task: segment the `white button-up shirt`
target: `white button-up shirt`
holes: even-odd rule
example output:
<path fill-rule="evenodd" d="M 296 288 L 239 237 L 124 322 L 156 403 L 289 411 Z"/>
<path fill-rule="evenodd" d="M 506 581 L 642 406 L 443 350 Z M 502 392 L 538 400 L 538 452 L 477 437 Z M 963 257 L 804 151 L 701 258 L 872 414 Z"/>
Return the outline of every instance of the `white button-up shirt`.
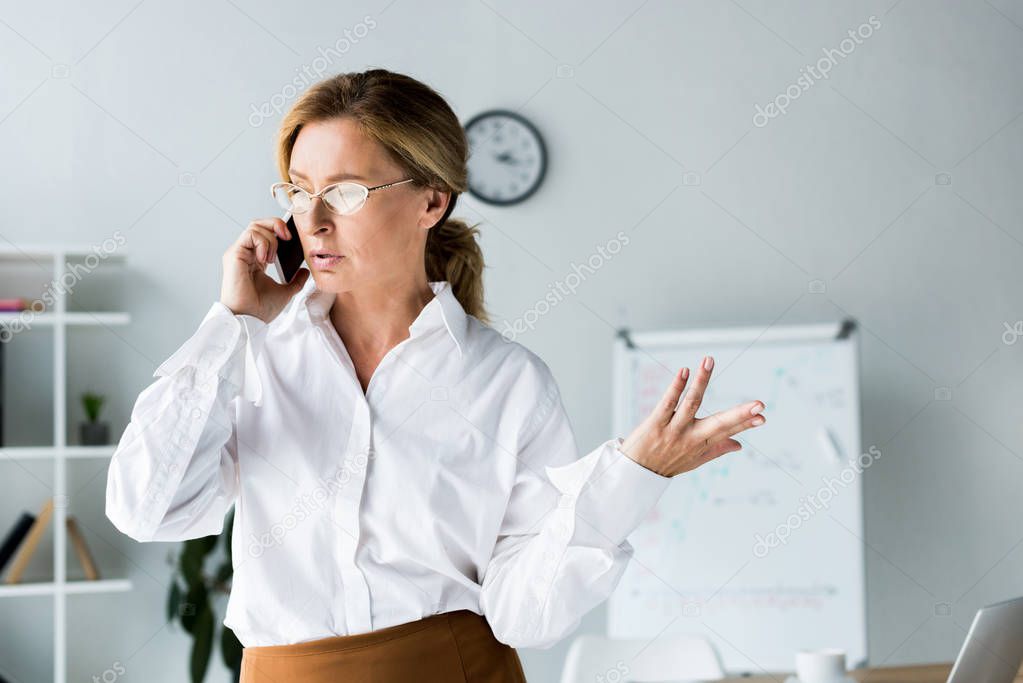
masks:
<path fill-rule="evenodd" d="M 178 541 L 222 533 L 226 511 L 235 504 L 232 541 L 233 582 L 224 622 L 245 646 L 279 645 L 371 631 L 447 611 L 467 609 L 485 616 L 499 640 L 514 647 L 549 647 L 575 628 L 584 614 L 609 597 L 634 550 L 626 538 L 654 506 L 671 480 L 640 465 L 619 451 L 621 438 L 609 439 L 581 458 L 552 371 L 537 355 L 466 313 L 445 281 L 429 283 L 435 295 L 409 327 L 410 336 L 384 355 L 364 394 L 350 357 L 328 314 L 334 295 L 318 290 L 312 277 L 270 324 L 215 302 L 194 334 L 153 373 L 158 379 L 141 392 L 111 461 L 107 477 L 106 515 L 120 531 L 139 541 Z"/>

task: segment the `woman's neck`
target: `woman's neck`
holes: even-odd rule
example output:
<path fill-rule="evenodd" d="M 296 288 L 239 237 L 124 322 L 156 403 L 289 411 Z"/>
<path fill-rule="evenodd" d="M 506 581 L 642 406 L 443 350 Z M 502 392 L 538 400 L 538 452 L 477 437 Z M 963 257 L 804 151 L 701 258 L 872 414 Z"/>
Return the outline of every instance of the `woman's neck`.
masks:
<path fill-rule="evenodd" d="M 388 283 L 382 286 L 361 288 L 354 291 L 337 293 L 329 313 L 330 319 L 350 354 L 357 354 L 365 358 L 382 357 L 392 348 L 409 336 L 409 327 L 435 295 L 424 274 L 421 279 L 400 284 Z"/>

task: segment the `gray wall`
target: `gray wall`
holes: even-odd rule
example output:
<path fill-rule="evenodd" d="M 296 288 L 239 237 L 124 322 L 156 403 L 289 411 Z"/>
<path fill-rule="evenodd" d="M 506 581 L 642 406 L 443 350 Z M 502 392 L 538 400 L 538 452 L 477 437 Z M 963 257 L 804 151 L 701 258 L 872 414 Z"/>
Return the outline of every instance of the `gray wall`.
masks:
<path fill-rule="evenodd" d="M 482 224 L 489 304 L 499 320 L 515 320 L 621 230 L 631 242 L 520 338 L 553 366 L 585 450 L 609 436 L 611 340 L 619 324 L 641 329 L 807 322 L 855 316 L 862 325 L 864 447 L 879 446 L 886 455 L 865 473 L 870 645 L 874 662 L 891 664 L 953 659 L 977 606 L 1023 593 L 1021 401 L 1010 380 L 1020 377 L 1023 345 L 1003 342 L 1003 332 L 1020 320 L 1023 152 L 1023 6 L 1018 1 L 740 2 L 455 2 L 423 4 L 407 0 L 305 4 L 130 1 L 95 4 L 3 3 L 0 13 L 0 138 L 7 164 L 2 240 L 11 243 L 66 240 L 96 244 L 119 230 L 129 238 L 126 305 L 135 318 L 131 327 L 76 336 L 70 395 L 88 385 L 112 394 L 111 419 L 118 430 L 156 366 L 188 336 L 219 293 L 220 255 L 250 219 L 275 213 L 265 188 L 275 179 L 271 147 L 278 114 L 260 123 L 250 116 L 307 67 L 326 66 L 325 73 L 382 66 L 423 78 L 448 98 L 463 121 L 486 107 L 517 108 L 537 123 L 551 148 L 550 176 L 540 192 L 522 206 L 499 210 L 464 197 L 460 214 Z M 71 467 L 72 503 L 107 575 L 129 574 L 138 588 L 129 595 L 73 598 L 70 676 L 91 678 L 121 661 L 127 680 L 184 680 L 188 639 L 163 625 L 168 546 L 136 544 L 118 535 L 102 514 L 105 462 L 86 462 Z M 0 665 L 18 680 L 43 680 L 49 669 L 48 627 L 44 622 L 5 642 Z M 48 468 L 3 462 L 3 520 L 44 496 Z M 814 77 L 780 116 L 755 120 L 756 106 L 770 103 L 861 25 L 871 34 L 836 59 L 827 79 Z M 4 633 L 49 614 L 41 597 L 0 602 Z M 532 681 L 555 681 L 567 645 L 522 653 Z M 7 390 L 28 404 L 50 394 L 47 382 Z M 350 31 L 350 48 L 321 65 L 313 62 Z M 580 631 L 600 631 L 604 607 L 587 616 Z M 36 414 L 46 438 L 49 415 Z M 30 347 L 21 358 L 41 361 Z"/>

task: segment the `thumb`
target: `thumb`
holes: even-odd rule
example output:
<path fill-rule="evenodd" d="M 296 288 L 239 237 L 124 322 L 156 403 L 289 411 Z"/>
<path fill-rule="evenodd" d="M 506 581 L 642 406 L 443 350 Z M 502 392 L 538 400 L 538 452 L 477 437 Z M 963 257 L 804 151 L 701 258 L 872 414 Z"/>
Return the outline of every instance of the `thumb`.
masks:
<path fill-rule="evenodd" d="M 293 296 L 299 292 L 307 281 L 311 274 L 307 268 L 300 268 L 291 282 L 285 285 L 289 298 Z"/>

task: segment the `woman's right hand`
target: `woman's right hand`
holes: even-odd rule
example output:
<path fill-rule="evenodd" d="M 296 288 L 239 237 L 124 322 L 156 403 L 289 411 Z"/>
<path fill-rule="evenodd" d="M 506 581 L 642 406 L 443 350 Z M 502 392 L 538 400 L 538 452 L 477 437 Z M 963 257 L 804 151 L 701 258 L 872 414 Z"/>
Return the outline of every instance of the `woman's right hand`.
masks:
<path fill-rule="evenodd" d="M 244 314 L 255 316 L 267 323 L 271 322 L 284 308 L 294 295 L 298 293 L 310 275 L 309 269 L 300 268 L 291 284 L 279 284 L 265 272 L 266 266 L 272 263 L 277 252 L 277 239 L 300 239 L 298 235 L 291 233 L 282 219 L 274 217 L 252 221 L 223 255 L 223 275 L 220 301 L 237 315 Z"/>

